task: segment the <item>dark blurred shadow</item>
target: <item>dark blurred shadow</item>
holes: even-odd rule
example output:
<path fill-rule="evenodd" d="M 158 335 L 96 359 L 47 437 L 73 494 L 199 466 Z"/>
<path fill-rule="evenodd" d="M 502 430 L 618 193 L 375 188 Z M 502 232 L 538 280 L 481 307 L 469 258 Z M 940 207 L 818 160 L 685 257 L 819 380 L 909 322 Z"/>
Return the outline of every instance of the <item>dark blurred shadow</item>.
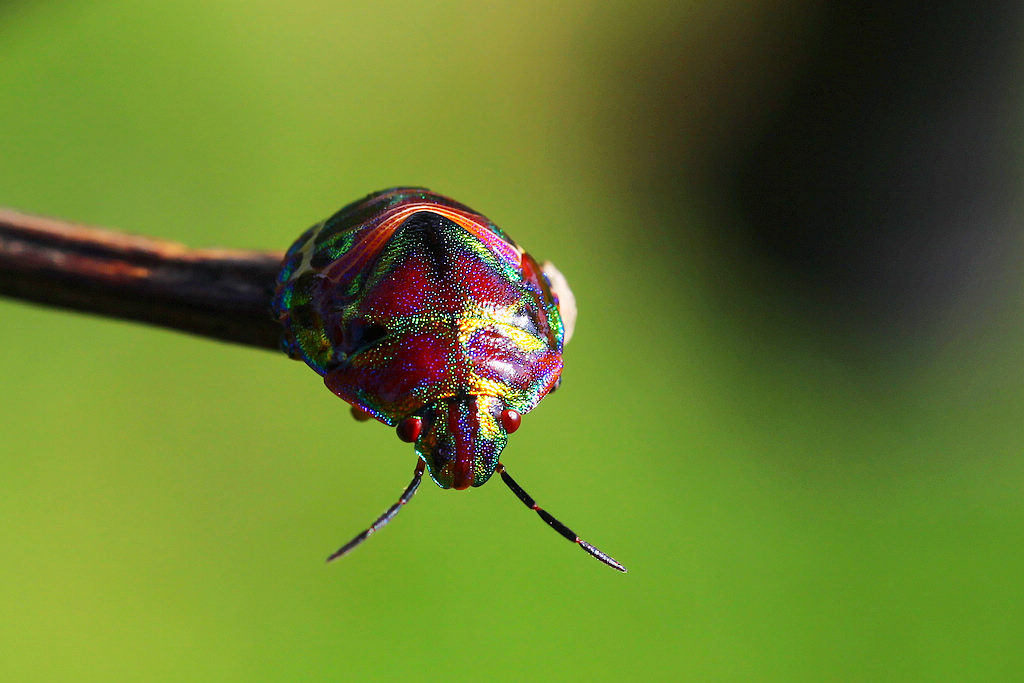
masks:
<path fill-rule="evenodd" d="M 1019 107 L 1020 9 L 1007 2 L 986 10 L 984 3 L 962 2 L 922 6 L 918 3 L 834 3 L 822 30 L 821 50 L 798 79 L 786 105 L 723 170 L 721 190 L 736 202 L 754 247 L 789 271 L 797 283 L 834 314 L 855 313 L 869 324 L 906 330 L 919 326 L 965 295 L 979 296 L 978 306 L 997 281 L 1003 258 L 1015 245 L 1020 184 Z"/>
<path fill-rule="evenodd" d="M 715 49 L 728 50 L 728 29 L 708 38 L 704 54 L 693 57 L 693 45 L 652 44 L 641 48 L 635 59 L 654 62 L 628 65 L 630 91 L 645 99 L 623 110 L 640 119 L 623 124 L 639 132 L 645 154 L 629 154 L 638 181 L 658 194 L 664 207 L 694 186 L 735 220 L 731 232 L 719 235 L 721 280 L 742 288 L 748 270 L 774 274 L 783 296 L 793 296 L 795 310 L 838 323 L 831 331 L 910 339 L 950 313 L 998 307 L 999 288 L 1017 265 L 1021 197 L 1022 19 L 1024 5 L 957 1 L 933 3 L 832 2 L 814 8 L 813 20 L 775 41 L 761 37 L 763 50 L 751 49 L 740 61 L 716 60 Z M 687 72 L 696 58 L 704 70 L 724 61 L 727 67 L 697 92 Z M 695 106 L 715 112 L 714 120 L 683 130 Z M 786 73 L 773 71 L 772 52 L 789 65 Z M 753 302 L 763 292 L 748 291 Z M 731 263 L 729 253 L 745 254 Z"/>

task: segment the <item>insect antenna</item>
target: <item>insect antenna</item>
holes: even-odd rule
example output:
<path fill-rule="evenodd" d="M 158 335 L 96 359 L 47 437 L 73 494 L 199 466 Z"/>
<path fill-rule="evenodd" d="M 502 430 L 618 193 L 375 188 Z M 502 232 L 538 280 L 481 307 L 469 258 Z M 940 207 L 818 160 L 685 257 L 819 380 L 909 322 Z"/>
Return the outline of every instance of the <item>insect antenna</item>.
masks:
<path fill-rule="evenodd" d="M 499 461 L 497 469 L 503 481 L 520 500 L 529 508 L 537 512 L 540 517 L 551 527 L 565 538 L 577 544 L 590 555 L 609 566 L 624 573 L 628 570 L 623 565 L 607 554 L 582 539 L 564 524 L 555 518 L 541 507 L 537 505 L 533 498 L 526 493 L 506 471 L 503 465 Z"/>
<path fill-rule="evenodd" d="M 327 563 L 346 554 L 362 543 L 371 535 L 393 519 L 402 507 L 411 500 L 417 489 L 424 473 L 425 463 L 420 459 L 417 464 L 413 479 L 404 491 L 398 501 L 394 504 L 368 528 L 359 534 L 327 558 Z"/>

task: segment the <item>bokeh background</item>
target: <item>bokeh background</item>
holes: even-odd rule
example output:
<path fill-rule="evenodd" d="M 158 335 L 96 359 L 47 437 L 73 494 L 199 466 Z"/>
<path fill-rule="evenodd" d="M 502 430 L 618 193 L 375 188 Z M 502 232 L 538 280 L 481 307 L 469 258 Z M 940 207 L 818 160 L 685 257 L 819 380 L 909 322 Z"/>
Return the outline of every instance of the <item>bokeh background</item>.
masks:
<path fill-rule="evenodd" d="M 0 680 L 553 680 L 1017 680 L 1024 669 L 1024 459 L 1024 311 L 1021 230 L 1022 10 L 953 3 L 718 2 L 714 3 L 375 3 L 90 1 L 0 3 L 0 205 L 207 246 L 283 249 L 307 226 L 369 191 L 399 184 L 425 185 L 482 210 L 537 256 L 554 260 L 572 282 L 581 310 L 561 390 L 526 417 L 502 459 L 539 502 L 631 569 L 619 576 L 555 536 L 498 483 L 458 494 L 427 485 L 394 524 L 341 563 L 325 566 L 323 558 L 390 505 L 413 471 L 413 450 L 377 424 L 357 424 L 307 367 L 268 352 L 0 300 Z"/>

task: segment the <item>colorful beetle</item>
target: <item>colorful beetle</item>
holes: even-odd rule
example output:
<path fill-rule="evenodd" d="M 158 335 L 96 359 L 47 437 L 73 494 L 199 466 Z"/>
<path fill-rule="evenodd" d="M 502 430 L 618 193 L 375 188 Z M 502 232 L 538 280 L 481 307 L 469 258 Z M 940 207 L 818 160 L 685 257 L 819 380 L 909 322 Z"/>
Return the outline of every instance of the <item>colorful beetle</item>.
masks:
<path fill-rule="evenodd" d="M 292 358 L 301 359 L 322 376 L 328 389 L 349 403 L 357 419 L 374 418 L 396 428 L 401 440 L 413 443 L 419 459 L 413 479 L 400 498 L 376 522 L 328 558 L 332 560 L 350 551 L 389 521 L 415 493 L 425 469 L 441 488 L 463 489 L 484 484 L 496 471 L 521 500 L 557 531 L 609 566 L 626 571 L 620 563 L 586 542 L 544 510 L 508 475 L 498 458 L 522 417 L 559 384 L 562 350 L 575 316 L 575 305 L 562 277 L 549 263 L 543 268 L 488 219 L 463 205 L 422 188 L 395 188 L 368 195 L 305 232 L 287 253 L 278 280 L 273 309 L 284 328 L 283 347 Z"/>

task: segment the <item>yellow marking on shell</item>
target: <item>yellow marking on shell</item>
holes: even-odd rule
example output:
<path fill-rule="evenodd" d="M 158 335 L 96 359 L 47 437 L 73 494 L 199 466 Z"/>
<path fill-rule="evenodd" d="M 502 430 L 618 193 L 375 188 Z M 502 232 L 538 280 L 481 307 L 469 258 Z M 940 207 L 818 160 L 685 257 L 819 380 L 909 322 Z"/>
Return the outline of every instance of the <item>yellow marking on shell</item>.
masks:
<path fill-rule="evenodd" d="M 491 440 L 499 438 L 502 434 L 502 430 L 497 420 L 490 409 L 499 400 L 494 396 L 485 394 L 477 396 L 477 405 L 479 412 L 479 436 L 487 440 Z"/>
<path fill-rule="evenodd" d="M 505 383 L 480 376 L 477 372 L 472 372 L 469 383 L 472 389 L 472 393 L 478 396 L 503 396 L 508 393 L 509 389 Z"/>
<path fill-rule="evenodd" d="M 302 263 L 290 276 L 289 280 L 294 281 L 312 269 L 311 265 L 312 259 L 315 249 L 316 236 L 322 228 L 326 221 L 321 221 L 306 241 L 299 250 L 302 255 Z"/>

